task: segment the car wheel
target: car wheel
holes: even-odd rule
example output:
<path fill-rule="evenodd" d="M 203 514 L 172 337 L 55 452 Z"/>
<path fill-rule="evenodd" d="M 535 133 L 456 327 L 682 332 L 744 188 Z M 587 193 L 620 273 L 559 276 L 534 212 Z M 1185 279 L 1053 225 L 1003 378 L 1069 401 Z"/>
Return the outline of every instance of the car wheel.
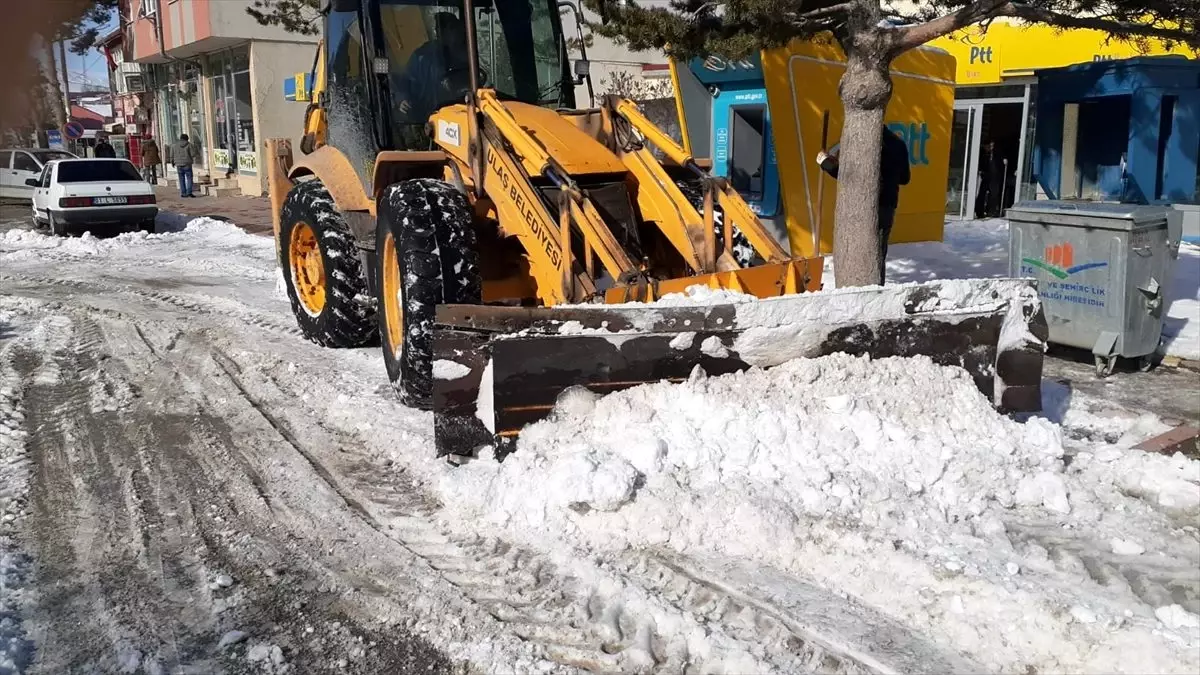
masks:
<path fill-rule="evenodd" d="M 142 222 L 138 225 L 138 229 L 149 234 L 154 234 L 156 231 L 156 225 L 154 220 L 150 219 Z"/>
<path fill-rule="evenodd" d="M 66 223 L 59 223 L 54 216 L 53 212 L 48 212 L 48 224 L 50 231 L 53 236 L 58 236 L 65 237 L 69 235 Z"/>

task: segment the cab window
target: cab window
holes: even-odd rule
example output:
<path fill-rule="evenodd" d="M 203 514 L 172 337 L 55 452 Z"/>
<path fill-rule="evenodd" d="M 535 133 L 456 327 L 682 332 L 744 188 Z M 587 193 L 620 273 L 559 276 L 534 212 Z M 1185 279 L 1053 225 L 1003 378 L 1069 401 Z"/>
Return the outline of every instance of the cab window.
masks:
<path fill-rule="evenodd" d="M 13 169 L 19 171 L 24 171 L 36 173 L 40 171 L 41 168 L 38 164 L 31 156 L 23 152 L 14 154 Z"/>

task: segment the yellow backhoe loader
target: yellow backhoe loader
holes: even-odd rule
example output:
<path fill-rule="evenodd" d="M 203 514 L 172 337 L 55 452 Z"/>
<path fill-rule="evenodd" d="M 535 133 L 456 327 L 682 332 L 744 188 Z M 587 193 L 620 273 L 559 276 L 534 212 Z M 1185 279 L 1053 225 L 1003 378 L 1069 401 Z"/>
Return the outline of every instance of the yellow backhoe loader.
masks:
<path fill-rule="evenodd" d="M 268 174 L 280 260 L 294 314 L 305 336 L 327 347 L 356 347 L 380 340 L 388 374 L 408 405 L 434 408 L 438 455 L 466 456 L 487 445 L 506 453 L 522 426 L 548 415 L 561 391 L 581 385 L 603 394 L 649 381 L 685 379 L 698 366 L 713 375 L 839 351 L 880 356 L 926 354 L 941 363 L 964 366 L 999 407 L 1025 411 L 1040 406 L 1041 342 L 1045 323 L 1031 282 L 1023 280 L 964 281 L 820 293 L 822 258 L 793 258 L 769 233 L 734 189 L 712 175 L 628 100 L 606 96 L 596 108 L 576 109 L 573 90 L 589 77 L 585 58 L 570 69 L 560 12 L 566 4 L 550 0 L 333 0 L 327 4 L 301 155 L 294 159 L 287 141 L 268 140 Z M 649 303 L 697 285 L 740 292 L 762 300 L 711 305 Z"/>

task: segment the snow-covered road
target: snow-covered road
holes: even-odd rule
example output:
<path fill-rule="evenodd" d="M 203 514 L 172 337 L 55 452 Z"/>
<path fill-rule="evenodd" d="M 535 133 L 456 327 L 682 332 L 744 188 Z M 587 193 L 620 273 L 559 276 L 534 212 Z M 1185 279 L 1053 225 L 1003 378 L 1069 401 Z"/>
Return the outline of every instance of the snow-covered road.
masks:
<path fill-rule="evenodd" d="M 838 356 L 728 377 L 644 387 L 595 401 L 581 394 L 527 433 L 518 452 L 502 465 L 484 458 L 457 468 L 433 460 L 431 416 L 396 403 L 375 350 L 324 350 L 300 338 L 275 280 L 273 243 L 217 221 L 196 221 L 174 233 L 62 240 L 20 230 L 0 234 L 0 672 L 571 672 L 1017 671 L 1197 672 L 1200 660 L 1200 462 L 1132 452 L 1131 443 L 1163 428 L 1155 416 L 1117 415 L 1097 401 L 1050 391 L 1050 418 L 1018 422 L 995 415 L 963 376 L 922 361 L 870 363 Z"/>

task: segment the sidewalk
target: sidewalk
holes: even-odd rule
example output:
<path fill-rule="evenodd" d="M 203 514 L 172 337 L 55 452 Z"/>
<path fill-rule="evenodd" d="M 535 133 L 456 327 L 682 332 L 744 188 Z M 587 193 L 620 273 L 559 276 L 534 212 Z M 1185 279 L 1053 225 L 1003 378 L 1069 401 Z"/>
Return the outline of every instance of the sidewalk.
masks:
<path fill-rule="evenodd" d="M 207 216 L 230 221 L 249 233 L 269 237 L 273 235 L 269 201 L 266 197 L 245 197 L 241 196 L 213 197 L 201 196 L 186 199 L 180 198 L 177 189 L 169 187 L 156 187 L 156 197 L 160 210 L 192 217 L 200 217 Z"/>

